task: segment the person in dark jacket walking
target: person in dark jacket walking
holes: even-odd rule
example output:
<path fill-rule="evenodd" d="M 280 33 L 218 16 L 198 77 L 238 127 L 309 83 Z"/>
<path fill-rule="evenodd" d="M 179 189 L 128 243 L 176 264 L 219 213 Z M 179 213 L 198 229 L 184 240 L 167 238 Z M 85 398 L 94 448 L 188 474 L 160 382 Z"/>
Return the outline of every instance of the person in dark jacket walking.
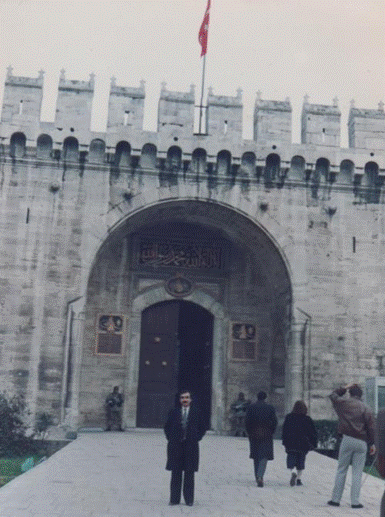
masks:
<path fill-rule="evenodd" d="M 267 395 L 264 391 L 260 391 L 257 396 L 257 402 L 250 405 L 247 410 L 245 424 L 250 444 L 250 456 L 254 461 L 254 472 L 258 487 L 264 487 L 264 482 L 263 477 L 265 472 L 268 460 L 274 460 L 273 447 L 273 437 L 277 424 L 277 419 L 274 407 L 266 402 Z"/>
<path fill-rule="evenodd" d="M 170 411 L 164 428 L 165 435 L 168 441 L 167 450 L 167 459 L 166 470 L 171 470 L 170 497 L 169 505 L 176 505 L 180 503 L 182 488 L 182 476 L 183 478 L 183 494 L 185 501 L 188 506 L 192 506 L 194 501 L 194 473 L 198 471 L 199 463 L 199 442 L 204 435 L 206 430 L 198 408 L 192 402 L 192 397 L 190 391 L 181 391 L 179 394 L 179 404 Z"/>
<path fill-rule="evenodd" d="M 317 444 L 317 432 L 312 419 L 307 414 L 307 407 L 304 401 L 299 400 L 295 402 L 292 412 L 288 414 L 285 418 L 282 430 L 282 442 L 285 448 L 287 455 L 287 468 L 291 470 L 290 486 L 302 485 L 301 476 L 302 472 L 305 468 L 305 462 L 306 454 L 312 449 L 316 448 Z"/>

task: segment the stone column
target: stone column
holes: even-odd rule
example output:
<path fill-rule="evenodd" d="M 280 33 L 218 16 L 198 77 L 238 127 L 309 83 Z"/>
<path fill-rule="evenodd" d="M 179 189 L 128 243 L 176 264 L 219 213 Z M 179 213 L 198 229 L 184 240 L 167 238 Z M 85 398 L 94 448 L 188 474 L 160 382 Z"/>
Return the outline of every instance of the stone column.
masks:
<path fill-rule="evenodd" d="M 290 412 L 296 400 L 303 400 L 304 396 L 304 386 L 305 350 L 302 342 L 303 338 L 304 324 L 303 322 L 293 322 L 288 337 L 286 379 L 285 412 Z"/>

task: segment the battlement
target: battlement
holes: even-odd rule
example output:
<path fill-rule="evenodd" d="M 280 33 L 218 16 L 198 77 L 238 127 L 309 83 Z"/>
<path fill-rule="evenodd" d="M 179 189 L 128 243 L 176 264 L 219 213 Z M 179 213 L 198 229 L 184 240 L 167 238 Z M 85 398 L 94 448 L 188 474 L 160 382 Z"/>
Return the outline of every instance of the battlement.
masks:
<path fill-rule="evenodd" d="M 325 115 L 336 116 L 340 117 L 341 113 L 337 105 L 335 104 L 332 106 L 327 105 L 311 104 L 304 102 L 303 107 L 303 113 L 306 114 Z"/>
<path fill-rule="evenodd" d="M 269 100 L 265 100 L 261 98 L 260 92 L 258 92 L 255 104 L 255 113 L 262 110 L 269 111 L 273 111 L 292 112 L 292 108 L 291 106 L 290 99 L 287 97 L 285 101 Z"/>
<path fill-rule="evenodd" d="M 354 101 L 352 101 L 349 113 L 348 125 L 349 137 L 349 147 L 365 149 L 369 148 L 374 150 L 383 151 L 385 148 L 385 120 L 384 103 L 380 102 L 377 110 L 371 109 L 359 109 L 355 107 Z"/>
<path fill-rule="evenodd" d="M 94 93 L 95 77 L 94 73 L 90 74 L 90 81 L 70 80 L 65 79 L 65 71 L 63 68 L 60 73 L 59 82 L 59 91 L 80 92 L 80 91 Z"/>
<path fill-rule="evenodd" d="M 40 71 L 37 78 L 20 77 L 14 76 L 9 66 L 4 87 L 4 99 L 2 108 L 0 134 L 2 142 L 18 150 L 20 157 L 25 151 L 19 150 L 35 147 L 44 140 L 45 156 L 48 148 L 57 155 L 72 157 L 92 155 L 91 149 L 98 150 L 98 161 L 105 150 L 110 155 L 123 147 L 127 156 L 125 163 L 130 163 L 128 155 L 139 157 L 143 147 L 152 146 L 151 156 L 167 157 L 170 147 L 181 146 L 177 152 L 181 160 L 192 155 L 195 149 L 206 149 L 208 160 L 226 151 L 226 163 L 235 162 L 238 166 L 244 154 L 251 153 L 264 161 L 273 148 L 288 164 L 294 155 L 306 156 L 306 162 L 316 163 L 315 148 L 319 148 L 318 155 L 337 165 L 337 156 L 343 156 L 342 160 L 357 162 L 357 153 L 344 153 L 340 146 L 340 122 L 341 114 L 336 97 L 331 105 L 309 103 L 309 97 L 305 95 L 302 111 L 301 147 L 292 143 L 292 106 L 289 98 L 282 100 L 265 100 L 258 91 L 254 109 L 254 131 L 253 140 L 242 140 L 243 112 L 242 90 L 238 89 L 235 96 L 216 95 L 209 87 L 204 120 L 198 133 L 194 133 L 194 117 L 197 113 L 194 84 L 185 92 L 167 90 L 166 82 L 162 84 L 158 104 L 158 124 L 156 133 L 143 131 L 145 82 L 141 81 L 138 87 L 116 85 L 116 78 L 111 78 L 106 132 L 95 135 L 90 130 L 92 105 L 95 85 L 95 76 L 91 73 L 88 81 L 67 79 L 63 69 L 60 73 L 54 123 L 41 123 L 40 118 L 44 81 L 44 72 Z M 363 157 L 362 151 L 369 151 L 370 157 L 381 155 L 379 168 L 383 169 L 382 163 L 385 145 L 385 119 L 384 104 L 380 103 L 377 109 L 359 109 L 352 104 L 349 116 L 349 147 Z M 24 145 L 12 146 L 12 139 L 25 139 Z M 360 169 L 365 166 L 365 158 L 361 159 Z"/>
<path fill-rule="evenodd" d="M 179 102 L 184 103 L 195 104 L 195 86 L 193 85 L 190 86 L 190 92 L 179 92 L 175 91 L 167 90 L 166 83 L 162 83 L 162 86 L 160 94 L 160 100 L 163 100 L 171 102 Z"/>
<path fill-rule="evenodd" d="M 136 98 L 145 99 L 145 82 L 143 79 L 140 83 L 140 86 L 136 88 L 135 87 L 121 86 L 116 86 L 116 77 L 111 78 L 110 91 L 110 95 L 120 96 L 124 96 L 132 98 Z"/>
<path fill-rule="evenodd" d="M 292 111 L 290 99 L 286 97 L 285 101 L 269 100 L 263 100 L 260 91 L 258 91 L 255 103 L 254 114 L 254 140 L 266 145 L 270 143 L 276 146 L 280 144 L 290 144 L 292 139 Z"/>
<path fill-rule="evenodd" d="M 44 78 L 44 71 L 40 70 L 37 78 L 33 78 L 18 76 L 14 76 L 12 73 L 13 69 L 10 65 L 7 69 L 7 73 L 5 83 L 6 86 L 20 86 L 32 88 L 43 88 Z"/>
<path fill-rule="evenodd" d="M 237 90 L 237 96 L 222 96 L 214 95 L 212 86 L 208 91 L 207 106 L 221 106 L 230 108 L 232 107 L 237 108 L 242 107 L 242 90 L 240 89 Z"/>
<path fill-rule="evenodd" d="M 380 102 L 377 109 L 361 109 L 354 107 L 354 103 L 350 109 L 349 114 L 349 123 L 356 118 L 361 118 L 378 119 L 385 120 L 384 102 Z"/>

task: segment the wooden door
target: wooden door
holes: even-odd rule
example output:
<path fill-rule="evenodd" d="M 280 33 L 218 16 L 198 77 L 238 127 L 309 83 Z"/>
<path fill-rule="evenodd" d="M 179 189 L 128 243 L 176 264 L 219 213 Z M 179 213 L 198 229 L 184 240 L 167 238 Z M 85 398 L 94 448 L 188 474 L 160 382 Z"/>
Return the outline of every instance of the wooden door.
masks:
<path fill-rule="evenodd" d="M 174 399 L 178 386 L 178 335 L 179 301 L 172 301 L 155 304 L 142 312 L 139 376 L 137 411 L 137 427 L 158 428 L 163 427 L 169 410 L 174 404 Z"/>

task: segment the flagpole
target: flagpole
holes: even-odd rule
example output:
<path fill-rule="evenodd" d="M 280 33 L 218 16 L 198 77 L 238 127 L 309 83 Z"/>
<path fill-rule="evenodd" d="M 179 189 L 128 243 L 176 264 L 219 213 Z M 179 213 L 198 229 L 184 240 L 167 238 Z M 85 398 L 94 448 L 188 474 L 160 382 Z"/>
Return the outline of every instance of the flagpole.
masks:
<path fill-rule="evenodd" d="M 202 115 L 203 105 L 204 91 L 205 71 L 206 55 L 203 56 L 202 75 L 201 95 L 200 103 L 199 120 L 199 134 L 201 134 L 202 124 Z"/>

